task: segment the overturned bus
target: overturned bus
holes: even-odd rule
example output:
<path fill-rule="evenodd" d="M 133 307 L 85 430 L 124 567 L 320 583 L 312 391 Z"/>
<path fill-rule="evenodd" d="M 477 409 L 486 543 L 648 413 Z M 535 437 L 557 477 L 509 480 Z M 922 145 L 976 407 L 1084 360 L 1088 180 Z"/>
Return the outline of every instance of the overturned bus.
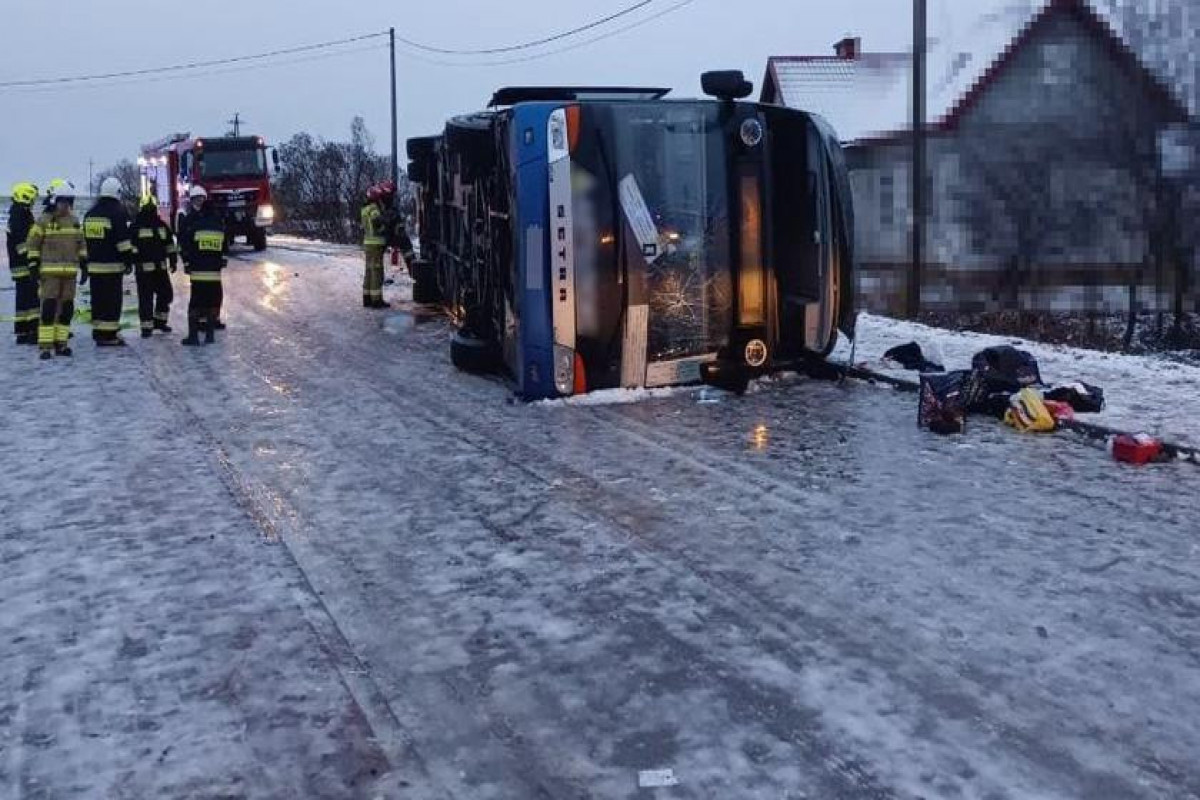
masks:
<path fill-rule="evenodd" d="M 757 374 L 829 354 L 840 328 L 849 334 L 854 322 L 853 217 L 848 175 L 836 135 L 822 119 L 798 110 L 743 101 L 753 89 L 739 72 L 705 73 L 703 87 L 712 99 L 672 100 L 663 89 L 609 88 L 516 88 L 497 91 L 486 111 L 451 119 L 441 135 L 408 140 L 408 177 L 416 185 L 421 259 L 413 266 L 415 301 L 442 304 L 458 325 L 450 355 L 461 370 L 506 372 L 523 399 L 562 397 L 602 388 L 663 386 L 701 381 L 739 390 Z"/>

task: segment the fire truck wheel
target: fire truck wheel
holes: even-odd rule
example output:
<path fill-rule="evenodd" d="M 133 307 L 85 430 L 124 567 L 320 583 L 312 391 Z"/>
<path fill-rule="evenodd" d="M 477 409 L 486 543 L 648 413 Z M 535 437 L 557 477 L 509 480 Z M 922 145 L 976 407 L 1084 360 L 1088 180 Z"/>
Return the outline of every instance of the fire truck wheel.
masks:
<path fill-rule="evenodd" d="M 452 362 L 457 369 L 472 374 L 489 374 L 498 371 L 499 365 L 499 358 L 494 346 L 489 342 L 470 335 L 462 331 L 458 331 L 452 336 L 450 349 Z"/>
<path fill-rule="evenodd" d="M 267 233 L 265 229 L 257 228 L 248 237 L 254 251 L 259 252 L 264 251 L 267 247 Z"/>

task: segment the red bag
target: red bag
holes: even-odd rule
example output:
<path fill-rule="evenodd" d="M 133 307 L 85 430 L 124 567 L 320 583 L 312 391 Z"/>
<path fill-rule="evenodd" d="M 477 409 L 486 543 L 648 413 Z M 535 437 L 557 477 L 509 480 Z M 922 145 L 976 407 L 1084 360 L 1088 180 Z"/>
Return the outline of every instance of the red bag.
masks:
<path fill-rule="evenodd" d="M 1142 433 L 1134 436 L 1122 434 L 1112 439 L 1111 451 L 1114 458 L 1118 461 L 1132 464 L 1143 465 L 1159 459 L 1163 451 L 1161 442 L 1155 438 Z"/>
<path fill-rule="evenodd" d="M 1047 399 L 1043 401 L 1047 408 L 1057 421 L 1069 421 L 1074 419 L 1075 415 L 1074 410 L 1070 404 L 1065 402 L 1050 400 Z"/>

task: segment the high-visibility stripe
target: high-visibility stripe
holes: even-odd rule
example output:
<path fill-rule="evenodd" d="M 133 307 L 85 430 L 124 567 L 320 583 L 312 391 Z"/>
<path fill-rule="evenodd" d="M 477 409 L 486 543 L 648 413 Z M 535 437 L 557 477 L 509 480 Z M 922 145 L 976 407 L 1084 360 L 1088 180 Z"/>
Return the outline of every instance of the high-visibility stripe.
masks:
<path fill-rule="evenodd" d="M 221 252 L 224 248 L 224 233 L 220 231 L 208 230 L 198 230 L 193 233 L 193 238 L 199 251 L 204 252 Z"/>
<path fill-rule="evenodd" d="M 22 279 L 30 277 L 30 271 L 26 268 L 18 268 L 11 271 L 11 275 L 13 279 Z"/>
<path fill-rule="evenodd" d="M 61 264 L 49 264 L 41 266 L 41 274 L 44 276 L 72 276 L 76 274 L 77 270 L 77 264 L 71 264 L 67 265 Z"/>
<path fill-rule="evenodd" d="M 27 253 L 28 249 L 28 245 L 23 242 L 16 245 L 16 252 L 23 255 Z"/>
<path fill-rule="evenodd" d="M 29 259 L 34 260 L 40 259 L 41 255 L 41 249 L 29 249 L 26 254 Z"/>
<path fill-rule="evenodd" d="M 69 325 L 56 324 L 54 327 L 54 344 L 65 344 L 69 339 L 70 329 Z"/>
<path fill-rule="evenodd" d="M 123 273 L 125 268 L 123 264 L 101 263 L 92 263 L 88 265 L 89 273 L 95 275 L 118 274 Z"/>
<path fill-rule="evenodd" d="M 191 281 L 206 282 L 216 282 L 220 281 L 220 271 L 191 271 L 190 275 Z"/>
<path fill-rule="evenodd" d="M 152 272 L 157 270 L 158 266 L 157 262 L 145 262 L 139 265 L 143 272 Z"/>
<path fill-rule="evenodd" d="M 54 343 L 55 325 L 43 325 L 38 326 L 38 335 L 37 337 L 39 345 L 48 346 Z"/>
<path fill-rule="evenodd" d="M 167 321 L 169 316 L 168 313 L 160 312 L 154 312 L 153 316 L 155 320 L 163 322 Z"/>
<path fill-rule="evenodd" d="M 140 323 L 141 330 L 146 331 L 153 330 L 154 324 L 152 320 L 142 320 Z"/>
<path fill-rule="evenodd" d="M 96 321 L 93 317 L 92 326 L 93 330 L 103 332 L 115 332 L 120 330 L 120 322 Z"/>
<path fill-rule="evenodd" d="M 138 230 L 138 238 L 153 238 L 155 235 L 155 229 L 144 228 Z"/>
<path fill-rule="evenodd" d="M 121 240 L 117 245 L 117 250 L 120 252 L 133 252 L 135 248 L 131 242 L 127 240 Z"/>

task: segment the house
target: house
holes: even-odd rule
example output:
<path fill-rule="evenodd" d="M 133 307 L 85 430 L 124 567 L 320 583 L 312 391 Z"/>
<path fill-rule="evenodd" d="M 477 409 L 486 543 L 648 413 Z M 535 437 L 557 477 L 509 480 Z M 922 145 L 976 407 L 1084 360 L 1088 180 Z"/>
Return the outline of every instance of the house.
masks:
<path fill-rule="evenodd" d="M 1180 256 L 1181 233 L 1178 186 L 1161 170 L 1160 141 L 1190 119 L 1185 105 L 1140 62 L 1100 13 L 1084 0 L 1022 0 L 979 19 L 964 33 L 930 45 L 927 66 L 928 196 L 922 309 L 969 312 L 999 310 L 1124 311 L 1133 299 L 1147 310 L 1169 307 L 1175 285 L 1183 289 L 1191 259 Z M 903 310 L 910 253 L 911 59 L 907 54 L 865 53 L 859 40 L 847 36 L 830 55 L 770 58 L 761 99 L 819 113 L 840 133 L 851 170 L 856 212 L 856 246 L 861 306 L 883 311 Z"/>

